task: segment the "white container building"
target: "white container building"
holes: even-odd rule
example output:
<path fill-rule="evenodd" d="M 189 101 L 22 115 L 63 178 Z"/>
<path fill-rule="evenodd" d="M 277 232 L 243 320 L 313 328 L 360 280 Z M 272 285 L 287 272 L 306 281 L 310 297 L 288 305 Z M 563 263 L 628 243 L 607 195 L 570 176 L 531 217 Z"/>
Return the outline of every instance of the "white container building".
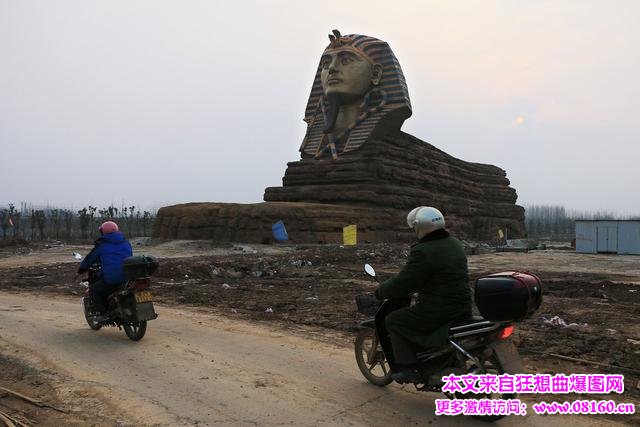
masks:
<path fill-rule="evenodd" d="M 576 252 L 583 253 L 597 253 L 640 254 L 640 220 L 575 220 L 576 232 Z"/>

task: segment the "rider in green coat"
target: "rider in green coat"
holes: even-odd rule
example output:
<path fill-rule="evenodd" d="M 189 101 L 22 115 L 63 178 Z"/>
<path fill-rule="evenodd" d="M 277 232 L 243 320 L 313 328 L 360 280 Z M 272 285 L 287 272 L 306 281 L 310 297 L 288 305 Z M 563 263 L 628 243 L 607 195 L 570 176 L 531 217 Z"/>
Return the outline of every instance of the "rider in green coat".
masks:
<path fill-rule="evenodd" d="M 450 324 L 456 319 L 471 316 L 472 304 L 468 278 L 467 261 L 462 244 L 445 230 L 445 223 L 441 211 L 431 207 L 418 207 L 410 212 L 407 218 L 408 225 L 416 232 L 419 242 L 412 246 L 408 261 L 399 274 L 381 284 L 375 292 L 378 299 L 399 298 L 418 292 L 417 304 L 394 311 L 386 317 L 385 322 L 393 346 L 395 362 L 400 371 L 392 376 L 398 382 L 416 382 L 420 378 L 415 370 L 416 360 L 415 354 L 417 348 L 445 346 Z"/>

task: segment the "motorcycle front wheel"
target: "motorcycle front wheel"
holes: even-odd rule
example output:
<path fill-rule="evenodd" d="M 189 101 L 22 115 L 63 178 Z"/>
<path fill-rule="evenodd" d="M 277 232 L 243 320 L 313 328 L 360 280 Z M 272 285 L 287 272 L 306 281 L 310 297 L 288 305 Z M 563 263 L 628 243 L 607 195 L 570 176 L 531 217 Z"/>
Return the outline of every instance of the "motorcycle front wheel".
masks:
<path fill-rule="evenodd" d="M 357 335 L 355 341 L 355 355 L 357 364 L 361 372 L 366 379 L 373 384 L 379 386 L 386 386 L 392 382 L 391 374 L 391 370 L 383 352 L 376 333 L 373 329 L 366 328 L 360 330 Z"/>
<path fill-rule="evenodd" d="M 98 330 L 103 326 L 99 323 L 93 320 L 94 316 L 92 308 L 92 304 L 89 297 L 84 296 L 82 299 L 83 310 L 86 322 L 92 330 Z"/>
<path fill-rule="evenodd" d="M 146 332 L 147 321 L 138 321 L 140 322 L 131 323 L 127 322 L 122 325 L 127 336 L 133 341 L 138 341 L 143 338 Z"/>

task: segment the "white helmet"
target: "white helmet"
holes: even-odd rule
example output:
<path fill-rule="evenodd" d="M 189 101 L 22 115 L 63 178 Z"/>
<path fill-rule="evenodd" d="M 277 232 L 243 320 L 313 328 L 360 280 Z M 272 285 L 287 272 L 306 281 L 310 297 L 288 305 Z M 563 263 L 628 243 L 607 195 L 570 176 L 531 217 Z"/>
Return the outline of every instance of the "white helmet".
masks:
<path fill-rule="evenodd" d="M 443 215 L 437 208 L 421 206 L 412 210 L 407 217 L 407 223 L 410 228 L 414 230 L 418 238 L 421 239 L 426 235 L 436 230 L 445 228 L 445 221 Z"/>

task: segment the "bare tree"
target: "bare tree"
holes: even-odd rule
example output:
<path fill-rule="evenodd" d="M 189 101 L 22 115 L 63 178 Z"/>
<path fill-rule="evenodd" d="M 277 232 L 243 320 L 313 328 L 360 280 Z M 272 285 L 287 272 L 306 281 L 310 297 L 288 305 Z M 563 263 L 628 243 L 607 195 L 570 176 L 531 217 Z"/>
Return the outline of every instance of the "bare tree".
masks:
<path fill-rule="evenodd" d="M 6 239 L 7 230 L 9 226 L 9 213 L 8 209 L 0 209 L 0 227 L 2 228 L 3 234 L 3 239 Z"/>
<path fill-rule="evenodd" d="M 45 240 L 45 232 L 44 232 L 47 221 L 47 217 L 44 211 L 42 210 L 36 210 L 35 213 L 35 220 L 40 236 L 40 240 Z"/>
<path fill-rule="evenodd" d="M 74 216 L 72 211 L 65 208 L 62 212 L 62 216 L 64 221 L 65 227 L 65 231 L 66 237 L 67 239 L 71 238 L 72 233 L 72 229 Z"/>
<path fill-rule="evenodd" d="M 58 241 L 60 238 L 60 227 L 62 220 L 62 214 L 61 210 L 57 209 L 52 209 L 50 210 L 49 211 L 49 215 L 50 223 L 53 225 L 56 238 Z"/>
<path fill-rule="evenodd" d="M 87 208 L 82 208 L 84 209 L 78 210 L 79 220 L 79 222 L 81 234 L 81 238 L 86 238 L 87 236 L 87 229 L 88 229 L 91 222 L 91 217 L 88 212 Z"/>

